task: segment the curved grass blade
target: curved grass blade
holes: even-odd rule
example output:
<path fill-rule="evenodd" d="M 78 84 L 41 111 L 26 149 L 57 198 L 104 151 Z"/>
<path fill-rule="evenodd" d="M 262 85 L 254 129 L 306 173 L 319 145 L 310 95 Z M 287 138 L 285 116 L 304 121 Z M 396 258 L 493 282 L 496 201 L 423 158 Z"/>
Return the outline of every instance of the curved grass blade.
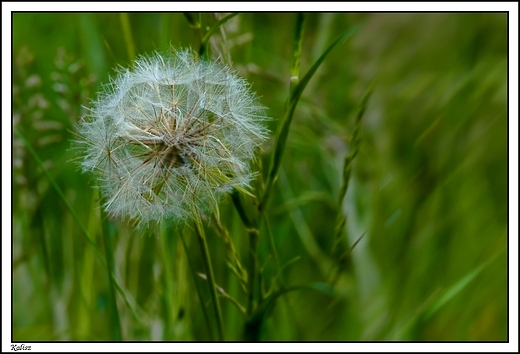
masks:
<path fill-rule="evenodd" d="M 398 334 L 397 337 L 398 340 L 405 340 L 409 338 L 417 326 L 419 324 L 429 319 L 434 315 L 445 305 L 459 294 L 480 275 L 485 268 L 486 268 L 495 260 L 499 253 L 497 253 L 493 257 L 476 268 L 467 274 L 439 295 L 438 295 L 418 312 Z"/>
<path fill-rule="evenodd" d="M 216 288 L 222 297 L 230 301 L 239 311 L 242 315 L 246 315 L 246 308 L 240 304 L 240 302 L 226 292 L 222 287 L 217 284 L 216 283 Z M 202 279 L 206 281 L 207 281 L 207 274 L 197 273 L 198 276 Z"/>
<path fill-rule="evenodd" d="M 25 137 L 19 130 L 15 129 L 14 131 L 23 143 L 34 159 L 43 172 L 46 176 L 58 195 L 62 200 L 74 219 L 81 230 L 88 243 L 93 247 L 97 257 L 106 265 L 103 254 L 99 249 L 97 245 L 91 238 L 86 229 L 75 210 L 66 198 L 55 180 L 43 163 L 36 152 L 30 144 Z"/>
<path fill-rule="evenodd" d="M 474 280 L 489 264 L 489 261 L 479 266 L 475 269 L 462 278 L 450 287 L 435 301 L 425 310 L 424 315 L 424 320 L 429 318 L 439 311 L 439 309 L 447 303 L 456 296 Z"/>
<path fill-rule="evenodd" d="M 103 266 L 108 270 L 109 270 L 105 258 L 95 242 L 94 242 L 74 209 L 65 197 L 61 189 L 58 185 L 37 154 L 30 144 L 19 130 L 14 129 L 15 132 L 35 160 L 38 165 L 42 170 L 61 199 L 77 224 L 86 240 L 93 248 L 94 253 Z M 143 323 L 141 316 L 137 313 L 137 307 L 132 304 L 128 296 L 115 277 L 115 275 L 109 271 L 109 276 L 112 278 L 113 283 L 123 299 L 125 303 L 132 312 L 132 313 L 138 322 Z"/>
<path fill-rule="evenodd" d="M 195 29 L 200 29 L 201 27 L 201 14 L 199 13 L 184 12 L 183 14 L 186 19 L 191 27 Z"/>
<path fill-rule="evenodd" d="M 234 13 L 226 15 L 222 18 L 211 27 L 202 38 L 200 47 L 199 52 L 199 56 L 208 59 L 208 53 L 207 49 L 209 42 L 210 39 L 214 32 L 222 25 L 238 14 L 239 13 Z"/>
<path fill-rule="evenodd" d="M 202 28 L 201 13 L 192 13 L 184 12 L 183 14 L 193 31 L 196 43 L 192 43 L 196 47 L 203 48 L 201 47 L 202 39 Z M 202 49 L 199 49 L 199 53 L 200 51 Z"/>
<path fill-rule="evenodd" d="M 276 135 L 274 151 L 272 156 L 266 183 L 264 191 L 258 207 L 259 212 L 263 212 L 267 203 L 273 185 L 276 181 L 288 136 L 290 126 L 296 106 L 305 88 L 319 67 L 330 53 L 336 46 L 354 33 L 358 27 L 354 27 L 341 35 L 331 44 L 317 60 L 301 80 L 294 88 L 290 94 L 286 112 L 280 124 Z"/>

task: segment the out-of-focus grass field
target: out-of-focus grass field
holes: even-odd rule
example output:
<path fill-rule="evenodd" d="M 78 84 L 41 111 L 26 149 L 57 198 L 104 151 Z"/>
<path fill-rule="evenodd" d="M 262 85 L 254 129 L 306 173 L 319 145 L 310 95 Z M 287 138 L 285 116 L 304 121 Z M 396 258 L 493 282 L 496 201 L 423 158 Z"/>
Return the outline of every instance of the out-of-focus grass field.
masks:
<path fill-rule="evenodd" d="M 294 116 L 278 181 L 275 185 L 260 236 L 257 254 L 265 291 L 275 280 L 284 287 L 310 284 L 324 291 L 305 289 L 282 294 L 266 318 L 258 335 L 261 340 L 319 341 L 323 340 L 506 341 L 507 333 L 507 14 L 313 14 L 305 16 L 301 70 L 303 75 L 333 40 L 348 29 L 356 28 L 354 34 L 330 53 L 306 88 Z M 26 138 L 98 247 L 88 244 L 80 227 L 35 158 L 17 134 L 13 134 L 13 341 L 72 340 L 210 340 L 216 338 L 207 283 L 193 273 L 205 273 L 200 252 L 191 228 L 162 227 L 140 232 L 118 220 L 108 220 L 108 233 L 117 279 L 123 290 L 116 293 L 117 309 L 112 305 L 108 273 L 95 252 L 104 252 L 99 204 L 93 176 L 81 173 L 70 148 L 75 125 L 117 66 L 131 66 L 131 54 L 120 14 L 44 14 L 18 13 L 13 15 L 13 127 Z M 211 55 L 228 54 L 234 68 L 251 83 L 270 117 L 271 139 L 264 145 L 262 162 L 268 165 L 276 129 L 288 97 L 291 60 L 296 14 L 245 13 L 232 18 L 212 39 Z M 128 14 L 135 55 L 173 48 L 197 47 L 199 38 L 182 14 Z M 340 212 L 345 213 L 348 247 L 364 235 L 351 253 L 332 292 L 329 287 L 339 191 L 342 183 L 343 159 L 350 150 L 357 109 L 369 85 L 372 89 L 360 127 L 360 149 L 354 161 L 347 194 Z M 243 305 L 247 298 L 227 263 L 226 244 L 208 227 L 207 236 L 217 284 Z M 250 257 L 245 229 L 229 197 L 221 202 L 221 221 L 228 229 L 242 264 Z M 233 303 L 221 297 L 226 340 L 242 340 L 245 319 Z M 217 22 L 213 14 L 202 14 L 204 26 Z M 180 232 L 186 240 L 189 257 L 184 250 Z M 203 306 L 211 324 L 206 323 Z"/>

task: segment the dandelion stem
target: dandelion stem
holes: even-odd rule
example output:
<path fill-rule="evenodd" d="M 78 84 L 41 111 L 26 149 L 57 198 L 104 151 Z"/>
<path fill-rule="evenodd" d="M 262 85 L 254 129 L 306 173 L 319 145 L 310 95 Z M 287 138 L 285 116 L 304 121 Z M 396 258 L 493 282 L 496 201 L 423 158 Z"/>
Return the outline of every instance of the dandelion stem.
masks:
<path fill-rule="evenodd" d="M 197 236 L 203 257 L 203 260 L 206 268 L 208 284 L 210 288 L 210 292 L 214 309 L 217 320 L 217 326 L 218 338 L 221 342 L 224 338 L 223 331 L 223 324 L 221 311 L 220 306 L 217 295 L 217 288 L 214 277 L 209 251 L 206 240 L 205 233 L 201 221 L 199 217 L 197 217 L 195 222 L 196 226 Z"/>

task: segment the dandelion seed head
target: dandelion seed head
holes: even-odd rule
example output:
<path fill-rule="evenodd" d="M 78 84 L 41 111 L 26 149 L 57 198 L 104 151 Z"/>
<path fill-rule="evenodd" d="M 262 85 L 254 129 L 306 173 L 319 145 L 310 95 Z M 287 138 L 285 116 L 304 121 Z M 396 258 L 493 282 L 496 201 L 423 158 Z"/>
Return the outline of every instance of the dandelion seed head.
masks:
<path fill-rule="evenodd" d="M 109 214 L 145 223 L 167 219 L 185 220 L 195 212 L 210 211 L 216 207 L 221 197 L 235 188 L 247 188 L 253 175 L 249 164 L 259 146 L 267 137 L 268 132 L 261 124 L 266 118 L 263 108 L 247 83 L 228 67 L 212 62 L 196 59 L 192 53 L 187 51 L 173 51 L 166 56 L 157 53 L 152 56 L 137 58 L 133 70 L 121 69 L 116 77 L 102 91 L 87 115 L 81 121 L 78 127 L 83 154 L 81 164 L 84 172 L 93 171 L 97 174 L 100 187 L 105 197 L 105 208 Z"/>

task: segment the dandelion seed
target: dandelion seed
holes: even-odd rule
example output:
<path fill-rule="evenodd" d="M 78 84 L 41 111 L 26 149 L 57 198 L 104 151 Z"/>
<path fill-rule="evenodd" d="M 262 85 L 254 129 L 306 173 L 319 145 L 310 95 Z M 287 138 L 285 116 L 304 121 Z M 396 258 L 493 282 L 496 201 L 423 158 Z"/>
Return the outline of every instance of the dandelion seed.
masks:
<path fill-rule="evenodd" d="M 105 208 L 109 214 L 146 223 L 154 220 L 158 221 L 168 218 L 183 220 L 191 216 L 193 212 L 210 211 L 215 209 L 221 197 L 235 188 L 247 188 L 253 175 L 249 165 L 257 148 L 267 136 L 267 130 L 260 124 L 266 118 L 261 107 L 246 81 L 237 76 L 232 70 L 217 63 L 197 59 L 188 51 L 178 51 L 165 56 L 159 54 L 149 57 L 142 57 L 137 60 L 133 71 L 123 69 L 105 89 L 78 127 L 83 154 L 81 163 L 84 172 L 93 170 L 97 173 L 100 187 L 106 199 Z"/>

